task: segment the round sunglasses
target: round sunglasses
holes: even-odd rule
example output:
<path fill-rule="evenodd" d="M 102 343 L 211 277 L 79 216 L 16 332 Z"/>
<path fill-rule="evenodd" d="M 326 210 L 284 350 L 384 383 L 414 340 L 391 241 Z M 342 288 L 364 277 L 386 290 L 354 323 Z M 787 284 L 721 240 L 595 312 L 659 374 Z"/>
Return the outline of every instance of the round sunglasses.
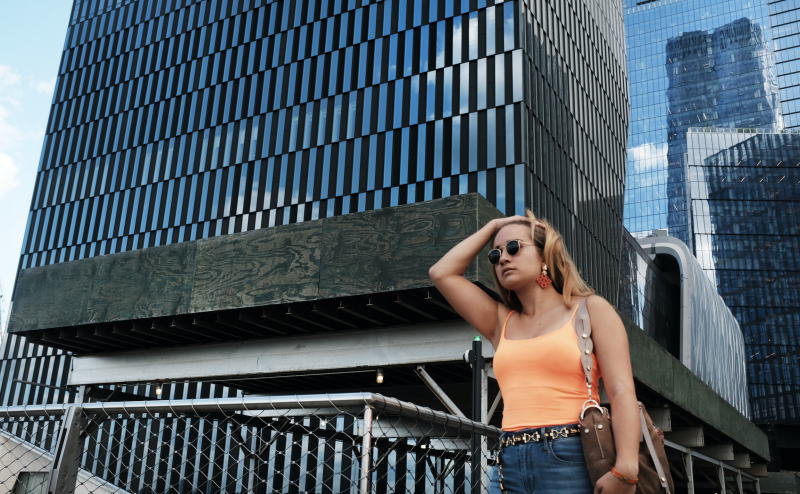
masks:
<path fill-rule="evenodd" d="M 488 260 L 492 265 L 496 265 L 500 261 L 502 254 L 503 249 L 511 256 L 516 255 L 520 251 L 521 245 L 519 244 L 523 244 L 534 245 L 530 243 L 517 240 L 510 240 L 504 248 L 494 249 L 488 253 Z"/>

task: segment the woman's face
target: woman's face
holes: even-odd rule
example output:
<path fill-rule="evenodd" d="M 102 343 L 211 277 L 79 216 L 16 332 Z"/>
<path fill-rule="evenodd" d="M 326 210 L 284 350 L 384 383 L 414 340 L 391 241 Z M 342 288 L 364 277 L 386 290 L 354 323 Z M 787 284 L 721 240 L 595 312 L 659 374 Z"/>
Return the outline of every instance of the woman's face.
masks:
<path fill-rule="evenodd" d="M 494 267 L 498 279 L 503 287 L 510 290 L 517 290 L 530 285 L 541 273 L 542 259 L 532 242 L 530 226 L 523 224 L 512 224 L 504 227 L 497 233 L 492 248 L 501 249 L 502 253 L 500 260 Z M 505 245 L 512 240 L 520 240 L 521 247 L 516 255 L 511 256 L 506 252 Z"/>

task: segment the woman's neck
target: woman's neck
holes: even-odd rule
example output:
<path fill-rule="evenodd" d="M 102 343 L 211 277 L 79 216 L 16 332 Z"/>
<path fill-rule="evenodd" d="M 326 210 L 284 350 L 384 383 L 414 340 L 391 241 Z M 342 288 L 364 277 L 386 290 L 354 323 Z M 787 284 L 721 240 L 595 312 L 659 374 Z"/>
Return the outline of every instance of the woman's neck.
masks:
<path fill-rule="evenodd" d="M 523 291 L 517 291 L 516 294 L 522 305 L 522 312 L 527 316 L 533 316 L 538 313 L 539 314 L 546 313 L 555 308 L 564 307 L 564 300 L 562 295 L 558 293 L 552 285 L 545 289 L 543 289 L 537 285 L 534 285 Z"/>

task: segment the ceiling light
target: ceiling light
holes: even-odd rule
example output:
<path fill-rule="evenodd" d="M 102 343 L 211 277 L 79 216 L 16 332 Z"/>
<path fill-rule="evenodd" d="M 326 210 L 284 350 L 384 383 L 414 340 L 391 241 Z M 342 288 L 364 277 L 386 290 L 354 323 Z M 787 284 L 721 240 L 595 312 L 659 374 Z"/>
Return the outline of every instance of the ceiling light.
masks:
<path fill-rule="evenodd" d="M 384 379 L 384 375 L 383 370 L 382 368 L 378 368 L 376 374 L 376 383 L 381 384 L 383 383 Z"/>

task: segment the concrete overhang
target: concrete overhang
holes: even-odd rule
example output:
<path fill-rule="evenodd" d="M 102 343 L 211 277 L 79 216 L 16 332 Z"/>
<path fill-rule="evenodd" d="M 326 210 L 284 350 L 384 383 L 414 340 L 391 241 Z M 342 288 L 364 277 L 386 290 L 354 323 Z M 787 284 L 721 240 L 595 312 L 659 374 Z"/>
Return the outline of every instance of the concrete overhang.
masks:
<path fill-rule="evenodd" d="M 431 285 L 427 270 L 442 254 L 501 213 L 476 192 L 422 203 L 359 213 L 50 265 L 21 271 L 17 281 L 7 332 L 25 335 L 31 341 L 79 354 L 344 331 L 456 320 L 457 316 Z M 483 255 L 466 272 L 466 277 L 488 291 L 494 289 L 490 266 Z"/>

